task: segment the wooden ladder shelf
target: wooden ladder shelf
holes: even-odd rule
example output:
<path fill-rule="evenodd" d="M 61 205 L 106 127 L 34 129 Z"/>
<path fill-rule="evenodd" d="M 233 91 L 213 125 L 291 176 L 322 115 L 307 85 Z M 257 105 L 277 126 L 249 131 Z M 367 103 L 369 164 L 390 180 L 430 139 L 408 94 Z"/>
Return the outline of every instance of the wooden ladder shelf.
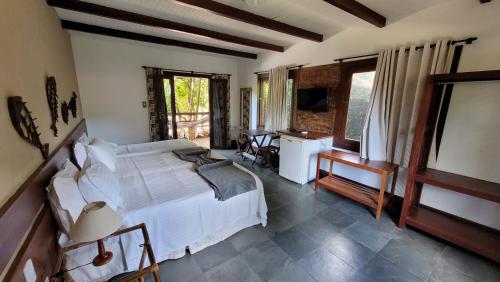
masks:
<path fill-rule="evenodd" d="M 402 228 L 409 225 L 489 258 L 500 263 L 500 231 L 427 207 L 420 205 L 420 196 L 424 183 L 459 193 L 495 202 L 500 203 L 500 184 L 429 168 L 426 167 L 439 111 L 443 84 L 463 82 L 500 80 L 500 70 L 471 72 L 431 75 L 428 78 L 420 109 L 419 116 L 416 126 L 408 172 L 407 182 L 399 225 Z"/>

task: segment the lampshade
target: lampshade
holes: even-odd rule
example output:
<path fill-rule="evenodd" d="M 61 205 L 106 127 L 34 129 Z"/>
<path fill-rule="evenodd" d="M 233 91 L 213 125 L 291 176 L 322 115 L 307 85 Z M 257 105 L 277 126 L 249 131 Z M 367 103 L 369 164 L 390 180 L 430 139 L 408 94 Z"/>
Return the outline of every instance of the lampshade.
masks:
<path fill-rule="evenodd" d="M 122 224 L 122 218 L 104 202 L 100 201 L 98 202 L 92 202 L 87 204 L 83 209 L 75 224 L 73 226 L 70 231 L 70 238 L 76 242 L 89 242 L 101 239 L 115 232 Z"/>

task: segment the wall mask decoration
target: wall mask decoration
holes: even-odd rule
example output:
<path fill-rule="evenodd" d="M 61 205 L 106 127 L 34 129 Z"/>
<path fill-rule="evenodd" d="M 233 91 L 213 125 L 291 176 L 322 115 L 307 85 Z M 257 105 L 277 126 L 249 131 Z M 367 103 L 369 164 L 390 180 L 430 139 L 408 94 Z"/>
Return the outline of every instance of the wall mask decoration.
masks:
<path fill-rule="evenodd" d="M 58 132 L 56 122 L 57 124 L 58 118 L 58 100 L 55 77 L 51 76 L 47 78 L 45 86 L 46 86 L 46 91 L 47 101 L 48 103 L 51 116 L 51 128 L 55 137 L 57 137 Z"/>
<path fill-rule="evenodd" d="M 69 102 L 69 103 L 65 101 L 61 103 L 61 115 L 64 123 L 67 124 L 68 124 L 69 120 L 69 112 L 71 112 L 73 118 L 76 118 L 77 116 L 77 103 L 76 101 L 77 97 L 74 91 L 73 94 Z"/>
<path fill-rule="evenodd" d="M 49 148 L 49 143 L 42 144 L 40 140 L 40 133 L 38 133 L 38 128 L 33 121 L 37 120 L 31 116 L 31 113 L 26 106 L 26 102 L 23 102 L 22 97 L 18 96 L 12 96 L 8 98 L 8 107 L 11 120 L 12 124 L 19 136 L 31 144 L 39 148 L 43 158 L 46 159 L 48 158 Z"/>
<path fill-rule="evenodd" d="M 61 115 L 62 119 L 65 124 L 68 124 L 69 118 L 69 109 L 68 104 L 65 100 L 61 105 Z"/>
<path fill-rule="evenodd" d="M 77 96 L 75 92 L 73 92 L 72 96 L 68 105 L 68 107 L 72 114 L 72 117 L 75 118 L 77 117 Z"/>

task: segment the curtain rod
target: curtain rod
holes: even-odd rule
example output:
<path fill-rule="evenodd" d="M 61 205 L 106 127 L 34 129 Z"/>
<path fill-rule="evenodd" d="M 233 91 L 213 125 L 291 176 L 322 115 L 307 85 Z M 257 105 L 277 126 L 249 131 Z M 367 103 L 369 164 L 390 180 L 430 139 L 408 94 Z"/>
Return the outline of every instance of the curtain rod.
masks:
<path fill-rule="evenodd" d="M 299 65 L 287 67 L 287 70 L 295 69 L 303 67 L 304 65 L 308 65 L 306 64 L 302 64 L 300 65 Z M 267 73 L 270 71 L 268 70 L 264 71 L 253 72 L 255 73 L 253 74 L 260 74 Z"/>
<path fill-rule="evenodd" d="M 191 74 L 210 75 L 226 75 L 231 76 L 231 74 L 210 73 L 205 72 L 191 71 L 182 70 L 174 69 L 169 69 L 158 67 L 151 67 L 152 68 L 157 68 L 162 70 L 163 71 L 172 72 L 182 74 Z M 149 68 L 151 68 L 147 66 L 142 66 L 143 69 Z"/>
<path fill-rule="evenodd" d="M 375 53 L 373 54 L 361 55 L 357 56 L 347 57 L 335 59 L 336 62 L 342 62 L 346 60 L 353 60 L 362 58 L 377 57 L 379 53 Z M 459 43 L 463 43 L 467 45 L 478 39 L 477 37 L 469 37 L 469 38 L 458 40 L 449 41 L 447 45 L 454 45 Z M 421 46 L 416 47 L 416 50 L 423 49 L 424 47 L 423 45 Z M 437 45 L 435 44 L 431 44 L 430 47 L 433 48 Z M 405 51 L 409 51 L 409 48 L 406 48 Z"/>

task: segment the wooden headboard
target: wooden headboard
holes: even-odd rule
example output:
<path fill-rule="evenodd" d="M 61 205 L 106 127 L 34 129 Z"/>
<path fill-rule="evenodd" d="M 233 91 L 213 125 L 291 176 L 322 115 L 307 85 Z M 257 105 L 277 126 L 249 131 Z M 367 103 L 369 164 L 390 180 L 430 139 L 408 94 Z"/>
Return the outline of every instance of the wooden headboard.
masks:
<path fill-rule="evenodd" d="M 58 170 L 66 159 L 72 159 L 72 146 L 75 140 L 81 136 L 86 130 L 86 124 L 84 118 L 82 120 L 51 155 L 36 170 L 6 203 L 0 209 L 0 273 L 6 272 L 4 281 L 24 281 L 23 269 L 27 260 L 31 258 L 37 275 L 37 281 L 43 281 L 52 273 L 57 254 L 57 243 L 56 239 L 57 229 L 56 223 L 46 199 L 46 189 L 52 177 Z M 7 268 L 8 262 L 14 257 L 11 265 Z"/>

